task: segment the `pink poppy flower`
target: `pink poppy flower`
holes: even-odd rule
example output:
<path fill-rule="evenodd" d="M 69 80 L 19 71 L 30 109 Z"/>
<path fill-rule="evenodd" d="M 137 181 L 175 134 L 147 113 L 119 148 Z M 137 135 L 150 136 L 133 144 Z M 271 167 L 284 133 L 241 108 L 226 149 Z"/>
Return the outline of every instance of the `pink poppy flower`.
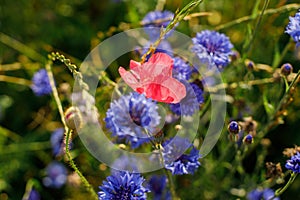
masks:
<path fill-rule="evenodd" d="M 173 77 L 172 78 L 173 59 L 165 53 L 156 53 L 146 62 L 142 64 L 133 60 L 130 61 L 130 71 L 127 71 L 122 67 L 119 68 L 119 72 L 124 81 L 129 85 L 132 89 L 141 94 L 145 94 L 146 97 L 160 102 L 171 103 L 177 103 L 186 96 L 186 89 L 184 85 Z"/>

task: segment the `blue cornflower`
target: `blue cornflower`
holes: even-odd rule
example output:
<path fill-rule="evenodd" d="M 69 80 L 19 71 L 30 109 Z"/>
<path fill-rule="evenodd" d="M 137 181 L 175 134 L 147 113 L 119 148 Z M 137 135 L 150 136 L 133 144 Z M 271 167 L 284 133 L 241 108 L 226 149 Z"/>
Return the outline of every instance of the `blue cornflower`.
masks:
<path fill-rule="evenodd" d="M 51 143 L 52 151 L 54 156 L 58 156 L 62 154 L 63 152 L 64 145 L 63 144 L 64 132 L 64 128 L 59 128 L 55 130 L 51 135 L 50 141 Z"/>
<path fill-rule="evenodd" d="M 280 200 L 280 198 L 279 197 L 275 197 L 275 194 L 273 190 L 268 188 L 263 190 L 258 189 L 252 190 L 252 191 L 248 193 L 247 198 L 249 200 L 272 200 L 270 199 L 275 200 Z"/>
<path fill-rule="evenodd" d="M 158 39 L 160 35 L 161 30 L 162 26 L 164 28 L 166 28 L 174 16 L 174 15 L 172 12 L 168 11 L 153 11 L 151 12 L 150 12 L 143 18 L 142 23 L 145 28 L 145 32 L 149 35 L 151 41 L 154 41 Z M 170 36 L 171 35 L 171 31 L 165 35 L 165 38 Z"/>
<path fill-rule="evenodd" d="M 200 165 L 199 158 L 200 160 L 199 150 L 198 150 L 185 138 L 175 137 L 172 141 L 168 142 L 168 141 L 163 144 L 164 149 L 163 152 L 164 162 L 165 168 L 171 171 L 173 175 L 193 174 Z M 192 148 L 189 154 L 184 154 L 184 151 L 192 146 Z"/>
<path fill-rule="evenodd" d="M 45 69 L 41 69 L 35 73 L 32 79 L 32 83 L 31 87 L 36 96 L 41 96 L 49 94 L 52 92 L 52 87 L 51 89 L 49 78 Z"/>
<path fill-rule="evenodd" d="M 190 79 L 193 71 L 191 66 L 185 61 L 178 57 L 176 57 L 172 60 L 174 60 L 173 69 L 173 77 L 179 80 L 186 80 L 186 81 Z"/>
<path fill-rule="evenodd" d="M 181 103 L 171 104 L 170 103 L 170 108 L 172 111 L 173 112 L 178 115 L 190 116 L 194 114 L 196 112 L 195 111 L 199 110 L 199 105 L 203 103 L 204 102 L 203 93 L 203 92 L 196 84 L 192 83 L 189 86 L 188 84 L 190 83 L 182 83 L 186 85 L 187 90 L 186 95 L 180 102 Z"/>
<path fill-rule="evenodd" d="M 285 166 L 288 170 L 292 170 L 295 173 L 300 173 L 300 154 L 298 151 L 296 154 L 292 156 L 290 160 L 287 160 L 287 162 Z"/>
<path fill-rule="evenodd" d="M 67 177 L 67 170 L 64 165 L 55 161 L 54 161 L 47 166 L 46 171 L 46 176 L 47 177 L 43 178 L 43 184 L 47 187 L 56 188 L 56 189 L 60 188 L 66 183 Z"/>
<path fill-rule="evenodd" d="M 294 17 L 289 17 L 289 21 L 290 20 L 286 28 L 285 34 L 286 33 L 288 33 L 293 39 L 296 43 L 297 48 L 299 45 L 300 47 L 300 9 L 295 15 Z"/>
<path fill-rule="evenodd" d="M 150 135 L 151 134 L 154 133 L 156 126 L 159 125 L 160 119 L 158 112 L 158 108 L 157 103 L 149 99 L 142 95 L 135 92 L 128 95 L 123 96 L 117 100 L 111 103 L 109 108 L 106 114 L 106 118 L 104 119 L 106 123 L 106 127 L 112 132 L 112 136 L 118 137 L 119 140 L 124 140 L 128 143 L 130 143 L 132 148 L 137 148 L 143 143 L 149 141 L 149 139 L 144 129 L 146 129 Z"/>
<path fill-rule="evenodd" d="M 160 200 L 162 199 L 167 200 L 171 200 L 171 196 L 170 192 L 166 191 L 165 191 L 167 183 L 167 179 L 165 175 L 153 175 L 148 182 L 148 186 L 151 191 L 153 195 L 153 200 Z"/>
<path fill-rule="evenodd" d="M 197 36 L 192 39 L 193 43 L 192 52 L 196 53 L 201 62 L 208 64 L 210 66 L 214 66 L 214 65 L 220 69 L 228 65 L 230 61 L 230 56 L 234 53 L 230 50 L 234 47 L 233 46 L 228 37 L 224 34 L 216 32 L 216 31 L 205 30 L 201 32 L 196 34 L 196 35 Z"/>
<path fill-rule="evenodd" d="M 145 180 L 140 174 L 129 173 L 128 171 L 122 171 L 117 174 L 114 174 L 106 178 L 106 182 L 104 180 L 102 186 L 98 187 L 103 191 L 98 192 L 98 194 L 99 200 L 109 200 L 113 199 L 118 200 L 146 200 L 147 196 L 146 193 L 150 191 L 142 185 Z"/>

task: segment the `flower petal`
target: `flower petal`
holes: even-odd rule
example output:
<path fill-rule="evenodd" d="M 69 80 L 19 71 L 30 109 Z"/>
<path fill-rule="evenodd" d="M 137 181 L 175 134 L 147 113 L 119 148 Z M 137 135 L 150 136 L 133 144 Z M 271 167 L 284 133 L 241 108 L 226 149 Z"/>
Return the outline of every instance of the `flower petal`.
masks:
<path fill-rule="evenodd" d="M 140 84 L 138 80 L 139 77 L 136 76 L 135 73 L 130 72 L 132 71 L 127 71 L 122 67 L 120 67 L 119 70 L 118 69 L 120 75 L 127 84 L 134 90 L 136 90 L 137 86 L 138 88 Z"/>

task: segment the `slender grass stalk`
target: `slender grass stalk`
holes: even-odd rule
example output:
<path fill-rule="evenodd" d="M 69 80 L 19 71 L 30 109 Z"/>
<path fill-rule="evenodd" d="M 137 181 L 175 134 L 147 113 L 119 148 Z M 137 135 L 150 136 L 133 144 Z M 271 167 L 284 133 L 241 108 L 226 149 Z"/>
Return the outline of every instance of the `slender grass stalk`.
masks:
<path fill-rule="evenodd" d="M 220 30 L 227 29 L 233 26 L 246 22 L 254 20 L 261 15 L 262 11 L 257 14 L 259 15 L 251 15 L 242 17 L 229 22 L 224 24 L 219 25 L 215 27 L 215 30 Z M 278 8 L 274 8 L 265 10 L 263 13 L 265 15 L 269 15 L 281 13 L 286 12 L 295 11 L 293 10 L 298 10 L 300 6 L 300 4 L 287 4 L 289 5 L 282 6 Z"/>
<path fill-rule="evenodd" d="M 265 11 L 267 8 L 270 0 L 265 0 L 265 2 L 263 6 L 262 10 L 259 14 L 258 20 L 256 24 L 255 25 L 253 32 L 254 33 L 250 35 L 250 40 L 246 40 L 249 42 L 246 42 L 243 48 L 243 56 L 246 57 L 247 53 L 252 49 L 254 40 L 257 33 L 262 20 L 262 18 L 264 15 Z M 251 15 L 252 17 L 256 16 L 256 12 L 257 12 L 255 8 L 252 15 Z M 258 7 L 258 6 L 259 3 L 255 4 L 257 5 L 256 7 Z M 259 2 L 258 0 L 257 2 Z"/>
<path fill-rule="evenodd" d="M 16 50 L 34 60 L 43 63 L 46 61 L 45 57 L 38 53 L 36 51 L 11 37 L 1 32 L 0 33 L 0 42 L 1 42 L 6 45 Z"/>
<path fill-rule="evenodd" d="M 0 81 L 7 82 L 11 83 L 18 84 L 30 87 L 31 85 L 31 81 L 26 79 L 15 77 L 3 75 L 0 75 Z"/>

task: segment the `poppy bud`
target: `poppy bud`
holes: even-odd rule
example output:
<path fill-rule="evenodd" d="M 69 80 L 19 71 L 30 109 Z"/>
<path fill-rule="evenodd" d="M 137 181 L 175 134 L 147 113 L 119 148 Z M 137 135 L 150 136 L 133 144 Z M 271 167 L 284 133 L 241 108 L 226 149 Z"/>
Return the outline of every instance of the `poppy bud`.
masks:
<path fill-rule="evenodd" d="M 80 128 L 82 124 L 82 119 L 80 111 L 78 107 L 73 107 L 73 106 L 69 108 L 68 108 L 65 113 L 65 120 L 68 127 L 69 128 L 73 130 L 77 129 L 75 128 Z"/>

